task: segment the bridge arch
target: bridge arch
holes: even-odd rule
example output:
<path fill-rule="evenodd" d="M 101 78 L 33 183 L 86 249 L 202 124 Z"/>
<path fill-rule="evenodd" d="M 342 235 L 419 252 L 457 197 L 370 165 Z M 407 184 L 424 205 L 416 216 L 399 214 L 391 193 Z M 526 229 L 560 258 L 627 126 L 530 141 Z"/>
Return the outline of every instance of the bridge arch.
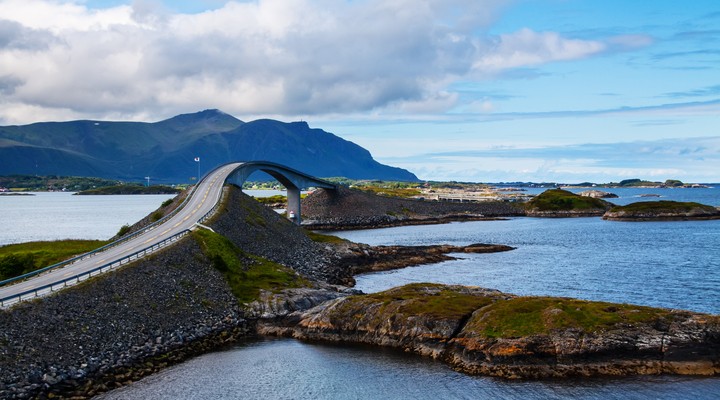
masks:
<path fill-rule="evenodd" d="M 234 184 L 241 188 L 243 184 L 254 172 L 261 171 L 267 173 L 280 182 L 287 190 L 287 197 L 288 201 L 287 212 L 288 217 L 298 226 L 301 222 L 301 217 L 300 194 L 302 189 L 306 189 L 312 187 L 324 188 L 333 190 L 337 189 L 336 185 L 280 164 L 266 161 L 250 161 L 246 162 L 231 163 L 237 165 L 231 173 L 226 177 L 225 182 Z"/>

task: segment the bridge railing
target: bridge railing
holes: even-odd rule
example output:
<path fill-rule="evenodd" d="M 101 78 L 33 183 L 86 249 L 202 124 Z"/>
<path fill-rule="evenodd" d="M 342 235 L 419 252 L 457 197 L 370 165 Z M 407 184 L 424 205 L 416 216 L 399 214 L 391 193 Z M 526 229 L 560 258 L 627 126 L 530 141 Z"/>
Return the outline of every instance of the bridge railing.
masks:
<path fill-rule="evenodd" d="M 188 234 L 190 230 L 185 230 L 160 242 L 142 249 L 121 259 L 101 265 L 88 271 L 82 272 L 58 281 L 9 296 L 0 299 L 0 308 L 4 308 L 19 302 L 49 294 L 53 292 L 79 283 L 94 276 L 113 270 L 130 262 L 139 259 L 171 244 Z"/>
<path fill-rule="evenodd" d="M 160 219 L 150 224 L 142 229 L 122 237 L 110 243 L 86 253 L 77 256 L 37 270 L 15 277 L 0 281 L 0 286 L 4 286 L 16 282 L 41 274 L 45 272 L 71 264 L 91 257 L 100 252 L 116 246 L 145 233 L 150 231 L 159 225 L 171 218 L 183 209 L 196 190 L 202 180 L 197 183 L 178 206 L 172 211 Z"/>

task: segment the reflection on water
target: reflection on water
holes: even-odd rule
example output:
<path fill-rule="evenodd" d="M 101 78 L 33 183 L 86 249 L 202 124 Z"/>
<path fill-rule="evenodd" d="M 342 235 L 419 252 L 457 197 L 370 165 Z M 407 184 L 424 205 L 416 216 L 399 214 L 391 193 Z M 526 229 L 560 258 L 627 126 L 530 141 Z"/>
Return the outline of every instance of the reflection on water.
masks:
<path fill-rule="evenodd" d="M 374 347 L 317 345 L 288 339 L 269 339 L 249 342 L 224 351 L 204 355 L 156 374 L 127 387 L 102 395 L 100 399 L 328 399 L 594 399 L 646 399 L 711 398 L 720 392 L 720 379 L 707 379 L 687 377 L 654 377 L 544 381 L 509 381 L 485 377 L 475 377 L 456 372 L 439 362 L 393 350 Z"/>

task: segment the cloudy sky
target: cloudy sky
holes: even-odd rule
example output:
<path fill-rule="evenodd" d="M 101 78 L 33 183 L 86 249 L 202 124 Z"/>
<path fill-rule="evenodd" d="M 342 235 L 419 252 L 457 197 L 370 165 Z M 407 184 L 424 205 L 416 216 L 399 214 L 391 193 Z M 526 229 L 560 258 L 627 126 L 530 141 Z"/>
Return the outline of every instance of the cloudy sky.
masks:
<path fill-rule="evenodd" d="M 0 0 L 0 125 L 80 119 L 159 121 L 177 114 L 216 108 L 244 120 L 274 118 L 286 121 L 302 120 L 366 147 L 381 162 L 410 169 L 423 179 L 474 181 L 614 181 L 630 178 L 661 180 L 672 178 L 693 182 L 720 182 L 720 3 L 716 0 L 640 0 L 306 0 L 206 1 L 136 0 Z"/>

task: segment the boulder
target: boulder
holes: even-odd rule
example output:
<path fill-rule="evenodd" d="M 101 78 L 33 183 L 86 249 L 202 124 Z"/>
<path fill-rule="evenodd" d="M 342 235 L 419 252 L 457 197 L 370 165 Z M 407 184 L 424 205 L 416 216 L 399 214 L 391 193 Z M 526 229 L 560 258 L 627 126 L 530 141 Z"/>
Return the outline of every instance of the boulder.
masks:
<path fill-rule="evenodd" d="M 585 190 L 587 191 L 580 192 L 579 195 L 581 196 L 595 198 L 618 198 L 619 196 L 613 193 L 601 191 L 599 190 Z"/>

